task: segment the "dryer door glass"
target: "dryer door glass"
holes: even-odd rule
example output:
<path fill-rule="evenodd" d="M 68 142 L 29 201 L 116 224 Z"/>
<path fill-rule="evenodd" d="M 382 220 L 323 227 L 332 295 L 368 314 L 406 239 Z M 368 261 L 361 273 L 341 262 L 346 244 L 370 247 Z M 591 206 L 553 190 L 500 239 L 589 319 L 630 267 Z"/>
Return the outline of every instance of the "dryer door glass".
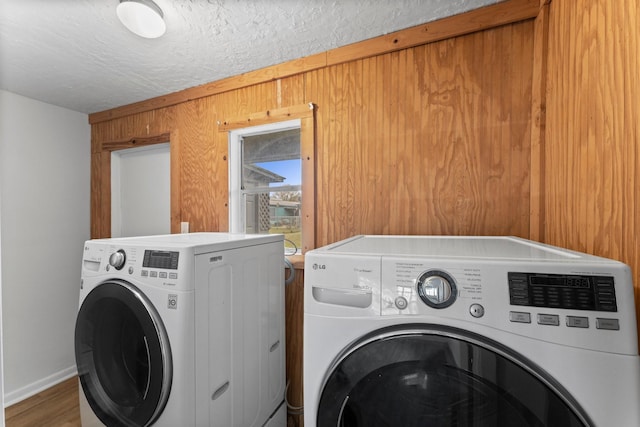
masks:
<path fill-rule="evenodd" d="M 410 331 L 378 336 L 356 345 L 335 364 L 324 386 L 318 409 L 317 427 L 465 426 L 472 427 L 516 426 L 521 427 L 568 427 L 589 426 L 586 418 L 569 396 L 533 366 L 526 366 L 524 359 L 517 359 L 505 349 L 474 336 L 450 330 Z"/>
<path fill-rule="evenodd" d="M 149 425 L 158 418 L 165 406 L 169 395 L 172 374 L 171 355 L 167 335 L 159 315 L 147 297 L 132 285 L 126 282 L 113 280 L 99 285 L 88 294 L 80 308 L 76 322 L 75 339 L 75 350 L 79 376 L 85 396 L 96 415 L 107 425 L 131 425 L 144 426 Z"/>

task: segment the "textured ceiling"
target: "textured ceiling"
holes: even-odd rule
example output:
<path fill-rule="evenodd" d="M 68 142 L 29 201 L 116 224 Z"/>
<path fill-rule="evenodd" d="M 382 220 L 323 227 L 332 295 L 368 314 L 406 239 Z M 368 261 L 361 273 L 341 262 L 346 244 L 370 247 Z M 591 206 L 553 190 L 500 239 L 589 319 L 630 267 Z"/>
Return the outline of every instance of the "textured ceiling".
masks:
<path fill-rule="evenodd" d="M 499 0 L 155 0 L 164 13 L 168 31 L 162 38 L 152 40 L 136 37 L 117 21 L 115 10 L 119 0 L 0 0 L 0 88 L 5 90 L 83 113 L 92 113 L 140 101 L 357 42 L 494 3 Z"/>

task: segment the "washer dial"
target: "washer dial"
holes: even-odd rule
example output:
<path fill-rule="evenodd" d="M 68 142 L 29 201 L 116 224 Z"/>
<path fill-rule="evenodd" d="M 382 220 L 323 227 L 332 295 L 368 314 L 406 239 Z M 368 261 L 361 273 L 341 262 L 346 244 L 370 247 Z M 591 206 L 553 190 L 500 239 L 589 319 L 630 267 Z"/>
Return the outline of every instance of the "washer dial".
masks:
<path fill-rule="evenodd" d="M 123 249 L 119 249 L 119 250 L 111 254 L 109 258 L 109 265 L 110 265 L 118 270 L 120 270 L 124 267 L 126 259 L 126 254 L 124 250 Z"/>
<path fill-rule="evenodd" d="M 421 274 L 417 281 L 417 289 L 420 297 L 424 303 L 433 308 L 446 308 L 454 303 L 457 295 L 457 288 L 454 279 L 448 274 L 439 270 L 430 270 Z"/>

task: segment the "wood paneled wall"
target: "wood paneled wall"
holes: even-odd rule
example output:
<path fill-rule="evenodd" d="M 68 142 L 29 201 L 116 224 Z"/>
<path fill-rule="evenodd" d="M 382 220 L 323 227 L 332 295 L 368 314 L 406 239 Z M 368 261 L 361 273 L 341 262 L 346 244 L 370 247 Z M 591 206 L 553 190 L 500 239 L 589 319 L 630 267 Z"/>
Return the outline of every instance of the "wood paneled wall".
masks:
<path fill-rule="evenodd" d="M 544 240 L 550 243 L 620 260 L 631 266 L 636 286 L 636 307 L 640 308 L 640 52 L 640 3 L 636 0 L 591 0 L 586 2 L 552 1 L 549 19 L 548 82 L 546 131 L 545 205 Z"/>
<path fill-rule="evenodd" d="M 532 20 L 487 31 L 311 72 L 305 77 L 306 96 L 318 103 L 317 194 L 318 244 L 323 245 L 357 234 L 510 234 L 529 237 L 530 136 L 532 59 Z"/>
<path fill-rule="evenodd" d="M 226 230 L 228 225 L 227 134 L 216 132 L 217 121 L 271 109 L 287 104 L 296 105 L 311 102 L 317 105 L 316 121 L 317 245 L 323 245 L 360 233 L 407 234 L 510 234 L 529 237 L 530 140 L 533 21 L 529 20 L 448 40 L 334 66 L 114 120 L 92 125 L 94 168 L 94 196 L 98 202 L 93 213 L 93 237 L 108 236 L 109 170 L 107 143 L 169 132 L 172 149 L 172 181 L 179 180 L 172 204 L 177 204 L 171 230 L 178 231 L 179 221 L 188 221 L 192 231 Z"/>

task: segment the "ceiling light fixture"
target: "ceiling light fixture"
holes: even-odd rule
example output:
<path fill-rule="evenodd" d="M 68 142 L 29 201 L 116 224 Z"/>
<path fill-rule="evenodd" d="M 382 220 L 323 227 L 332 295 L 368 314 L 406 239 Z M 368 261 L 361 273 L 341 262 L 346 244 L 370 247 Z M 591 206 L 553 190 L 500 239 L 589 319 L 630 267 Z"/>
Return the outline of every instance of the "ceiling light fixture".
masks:
<path fill-rule="evenodd" d="M 120 0 L 116 10 L 118 17 L 124 26 L 136 35 L 146 38 L 156 38 L 162 36 L 166 30 L 166 25 L 163 18 L 163 13 L 159 6 L 152 0 Z"/>

